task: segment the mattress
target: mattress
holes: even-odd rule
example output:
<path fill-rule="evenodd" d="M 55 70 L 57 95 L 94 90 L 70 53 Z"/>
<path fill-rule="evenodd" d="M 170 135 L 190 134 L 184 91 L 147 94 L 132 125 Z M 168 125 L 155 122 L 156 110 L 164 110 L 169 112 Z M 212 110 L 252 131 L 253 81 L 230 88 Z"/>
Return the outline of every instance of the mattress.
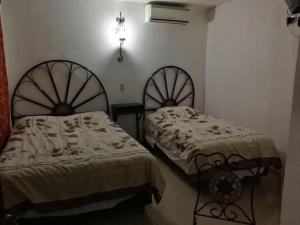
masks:
<path fill-rule="evenodd" d="M 145 136 L 151 139 L 163 149 L 164 153 L 189 175 L 197 174 L 197 169 L 195 163 L 195 156 L 199 153 L 207 155 L 215 153 L 220 153 L 227 157 L 236 154 L 250 160 L 258 160 L 262 167 L 270 165 L 276 168 L 281 168 L 281 162 L 272 139 L 263 133 L 250 129 L 234 125 L 230 123 L 199 112 L 189 107 L 180 106 L 178 107 L 168 107 L 162 108 L 153 113 L 146 115 L 145 124 Z M 206 158 L 201 157 L 200 165 L 205 164 L 214 165 L 215 161 L 221 159 L 217 157 Z M 235 158 L 232 162 L 242 160 Z M 252 166 L 257 168 L 257 165 Z"/>
<path fill-rule="evenodd" d="M 183 168 L 186 162 L 187 161 L 179 157 L 174 156 L 171 151 L 165 148 L 155 141 L 151 136 L 145 135 L 145 139 L 149 145 L 150 145 L 152 149 L 155 149 L 155 145 L 172 161 L 178 166 L 178 167 Z"/>
<path fill-rule="evenodd" d="M 91 112 L 64 117 L 38 116 L 21 118 L 15 125 L 8 143 L 6 147 L 0 156 L 0 166 L 1 186 L 4 198 L 4 204 L 6 209 L 14 214 L 24 212 L 32 208 L 41 213 L 46 213 L 78 207 L 98 201 L 109 201 L 134 195 L 142 191 L 148 190 L 152 192 L 158 203 L 161 199 L 165 185 L 164 179 L 160 171 L 156 160 L 151 154 L 113 122 L 109 118 L 104 112 Z"/>

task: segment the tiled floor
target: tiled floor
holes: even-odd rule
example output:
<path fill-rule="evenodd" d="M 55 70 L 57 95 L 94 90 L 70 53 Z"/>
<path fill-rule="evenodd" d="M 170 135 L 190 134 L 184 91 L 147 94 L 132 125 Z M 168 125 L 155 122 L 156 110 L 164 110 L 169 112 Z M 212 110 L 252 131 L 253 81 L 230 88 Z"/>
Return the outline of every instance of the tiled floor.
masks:
<path fill-rule="evenodd" d="M 147 206 L 145 214 L 139 213 L 129 213 L 121 215 L 120 214 L 116 215 L 103 217 L 97 221 L 93 221 L 90 225 L 192 225 L 192 215 L 196 197 L 196 191 L 187 183 L 172 169 L 163 162 L 159 160 L 160 165 L 167 184 L 166 190 L 163 199 L 159 205 L 154 204 L 150 206 Z M 255 197 L 255 208 L 257 221 L 257 225 L 279 225 L 280 205 L 280 174 L 273 172 L 271 174 L 263 178 L 258 186 Z M 233 224 L 217 220 L 198 218 L 198 225 L 212 225 Z M 246 199 L 242 203 L 243 205 L 247 203 Z"/>

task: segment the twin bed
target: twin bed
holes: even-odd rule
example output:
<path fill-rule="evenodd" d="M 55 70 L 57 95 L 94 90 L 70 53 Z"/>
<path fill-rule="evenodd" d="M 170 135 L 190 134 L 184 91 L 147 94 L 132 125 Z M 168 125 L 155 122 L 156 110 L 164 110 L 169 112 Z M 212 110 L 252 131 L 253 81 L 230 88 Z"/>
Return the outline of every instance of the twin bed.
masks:
<path fill-rule="evenodd" d="M 137 198 L 139 207 L 151 202 L 152 195 L 158 203 L 164 191 L 165 183 L 155 159 L 148 151 L 126 133 L 116 124 L 110 120 L 108 99 L 104 87 L 96 75 L 86 68 L 74 62 L 62 60 L 54 60 L 42 63 L 29 70 L 21 79 L 14 90 L 11 109 L 14 126 L 9 142 L 0 156 L 0 169 L 2 204 L 2 210 L 17 216 L 30 217 L 79 214 L 92 210 L 112 208 L 127 203 L 134 206 Z M 144 91 L 145 119 L 145 140 L 154 148 L 162 151 L 189 176 L 197 173 L 194 160 L 198 153 L 208 154 L 219 152 L 225 155 L 239 154 L 248 159 L 259 159 L 263 166 L 280 168 L 281 164 L 272 140 L 260 132 L 236 126 L 194 110 L 194 85 L 190 75 L 179 67 L 171 66 L 159 69 L 149 78 Z M 255 167 L 256 163 L 246 166 Z"/>
<path fill-rule="evenodd" d="M 145 119 L 144 123 L 145 139 L 154 152 L 162 153 L 174 164 L 179 168 L 179 172 L 183 173 L 185 178 L 196 183 L 198 191 L 193 214 L 193 225 L 197 225 L 197 218 L 202 217 L 243 224 L 256 225 L 254 201 L 255 187 L 262 176 L 267 174 L 270 168 L 281 169 L 281 161 L 271 138 L 260 132 L 238 126 L 202 113 L 194 109 L 194 98 L 195 93 L 193 80 L 187 72 L 177 66 L 167 66 L 156 71 L 147 81 L 144 92 Z M 250 210 L 241 205 L 241 198 L 244 206 L 247 193 L 249 201 Z M 251 192 L 244 191 L 245 183 Z M 202 196 L 205 191 L 206 197 Z"/>
<path fill-rule="evenodd" d="M 259 166 L 267 169 L 272 166 L 277 169 L 281 168 L 281 161 L 278 155 L 272 139 L 263 133 L 250 129 L 244 128 L 202 113 L 194 109 L 194 103 L 195 93 L 193 80 L 189 74 L 181 68 L 174 66 L 167 66 L 156 71 L 148 80 L 144 90 L 145 119 L 144 126 L 146 142 L 154 149 L 162 152 L 186 174 L 190 176 L 197 175 L 199 171 L 197 170 L 195 160 L 199 153 L 208 156 L 215 153 L 214 157 L 197 157 L 201 160 L 200 164 L 214 165 L 215 161 L 224 161 L 224 158 L 233 155 L 241 156 L 250 161 L 239 163 L 241 157 L 232 157 L 232 161 L 235 165 L 236 169 L 254 168 Z M 209 166 L 203 168 L 209 169 Z"/>

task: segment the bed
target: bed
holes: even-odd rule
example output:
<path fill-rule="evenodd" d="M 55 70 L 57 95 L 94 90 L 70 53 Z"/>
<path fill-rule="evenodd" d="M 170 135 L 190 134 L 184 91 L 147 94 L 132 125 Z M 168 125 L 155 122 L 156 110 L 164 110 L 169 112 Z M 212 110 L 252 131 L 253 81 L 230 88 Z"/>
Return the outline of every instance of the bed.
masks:
<path fill-rule="evenodd" d="M 190 176 L 198 174 L 194 158 L 200 154 L 207 155 L 213 155 L 213 157 L 196 157 L 200 160 L 208 160 L 202 163 L 209 165 L 214 165 L 216 161 L 225 161 L 227 157 L 234 155 L 241 157 L 231 157 L 236 169 L 254 168 L 259 166 L 267 169 L 271 167 L 281 169 L 281 161 L 271 138 L 260 132 L 232 124 L 221 119 L 206 115 L 199 111 L 194 109 L 194 100 L 195 92 L 193 80 L 189 74 L 184 70 L 176 66 L 168 66 L 159 69 L 148 79 L 144 91 L 144 103 L 146 112 L 144 125 L 145 137 L 146 142 L 153 148 L 163 153 L 186 174 Z M 248 159 L 246 163 L 240 158 Z M 209 169 L 209 167 L 203 167 L 203 169 Z"/>
<path fill-rule="evenodd" d="M 63 60 L 52 60 L 40 64 L 30 69 L 21 79 L 14 90 L 11 108 L 13 128 L 8 144 L 0 156 L 1 200 L 2 212 L 9 213 L 20 218 L 26 218 L 76 215 L 96 210 L 104 210 L 121 206 L 125 208 L 136 206 L 140 207 L 151 203 L 151 195 L 159 203 L 164 191 L 164 180 L 154 157 L 115 123 L 110 120 L 108 99 L 104 87 L 96 75 L 85 67 L 75 62 Z"/>

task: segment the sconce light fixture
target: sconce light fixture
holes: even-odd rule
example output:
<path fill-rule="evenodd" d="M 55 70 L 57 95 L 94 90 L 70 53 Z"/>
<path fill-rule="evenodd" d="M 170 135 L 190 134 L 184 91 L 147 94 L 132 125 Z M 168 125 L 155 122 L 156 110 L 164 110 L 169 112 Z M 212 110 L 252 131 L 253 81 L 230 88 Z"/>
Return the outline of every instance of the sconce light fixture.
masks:
<path fill-rule="evenodd" d="M 120 55 L 119 56 L 117 60 L 119 63 L 123 62 L 122 46 L 126 40 L 125 33 L 125 18 L 126 17 L 122 16 L 122 12 L 121 11 L 119 17 L 116 18 L 117 24 L 116 34 L 118 35 L 118 39 L 120 43 L 119 52 Z"/>
<path fill-rule="evenodd" d="M 300 11 L 296 12 L 291 12 L 289 9 L 288 11 L 287 22 L 287 26 L 288 26 L 292 34 L 297 38 L 299 38 L 300 36 Z"/>

